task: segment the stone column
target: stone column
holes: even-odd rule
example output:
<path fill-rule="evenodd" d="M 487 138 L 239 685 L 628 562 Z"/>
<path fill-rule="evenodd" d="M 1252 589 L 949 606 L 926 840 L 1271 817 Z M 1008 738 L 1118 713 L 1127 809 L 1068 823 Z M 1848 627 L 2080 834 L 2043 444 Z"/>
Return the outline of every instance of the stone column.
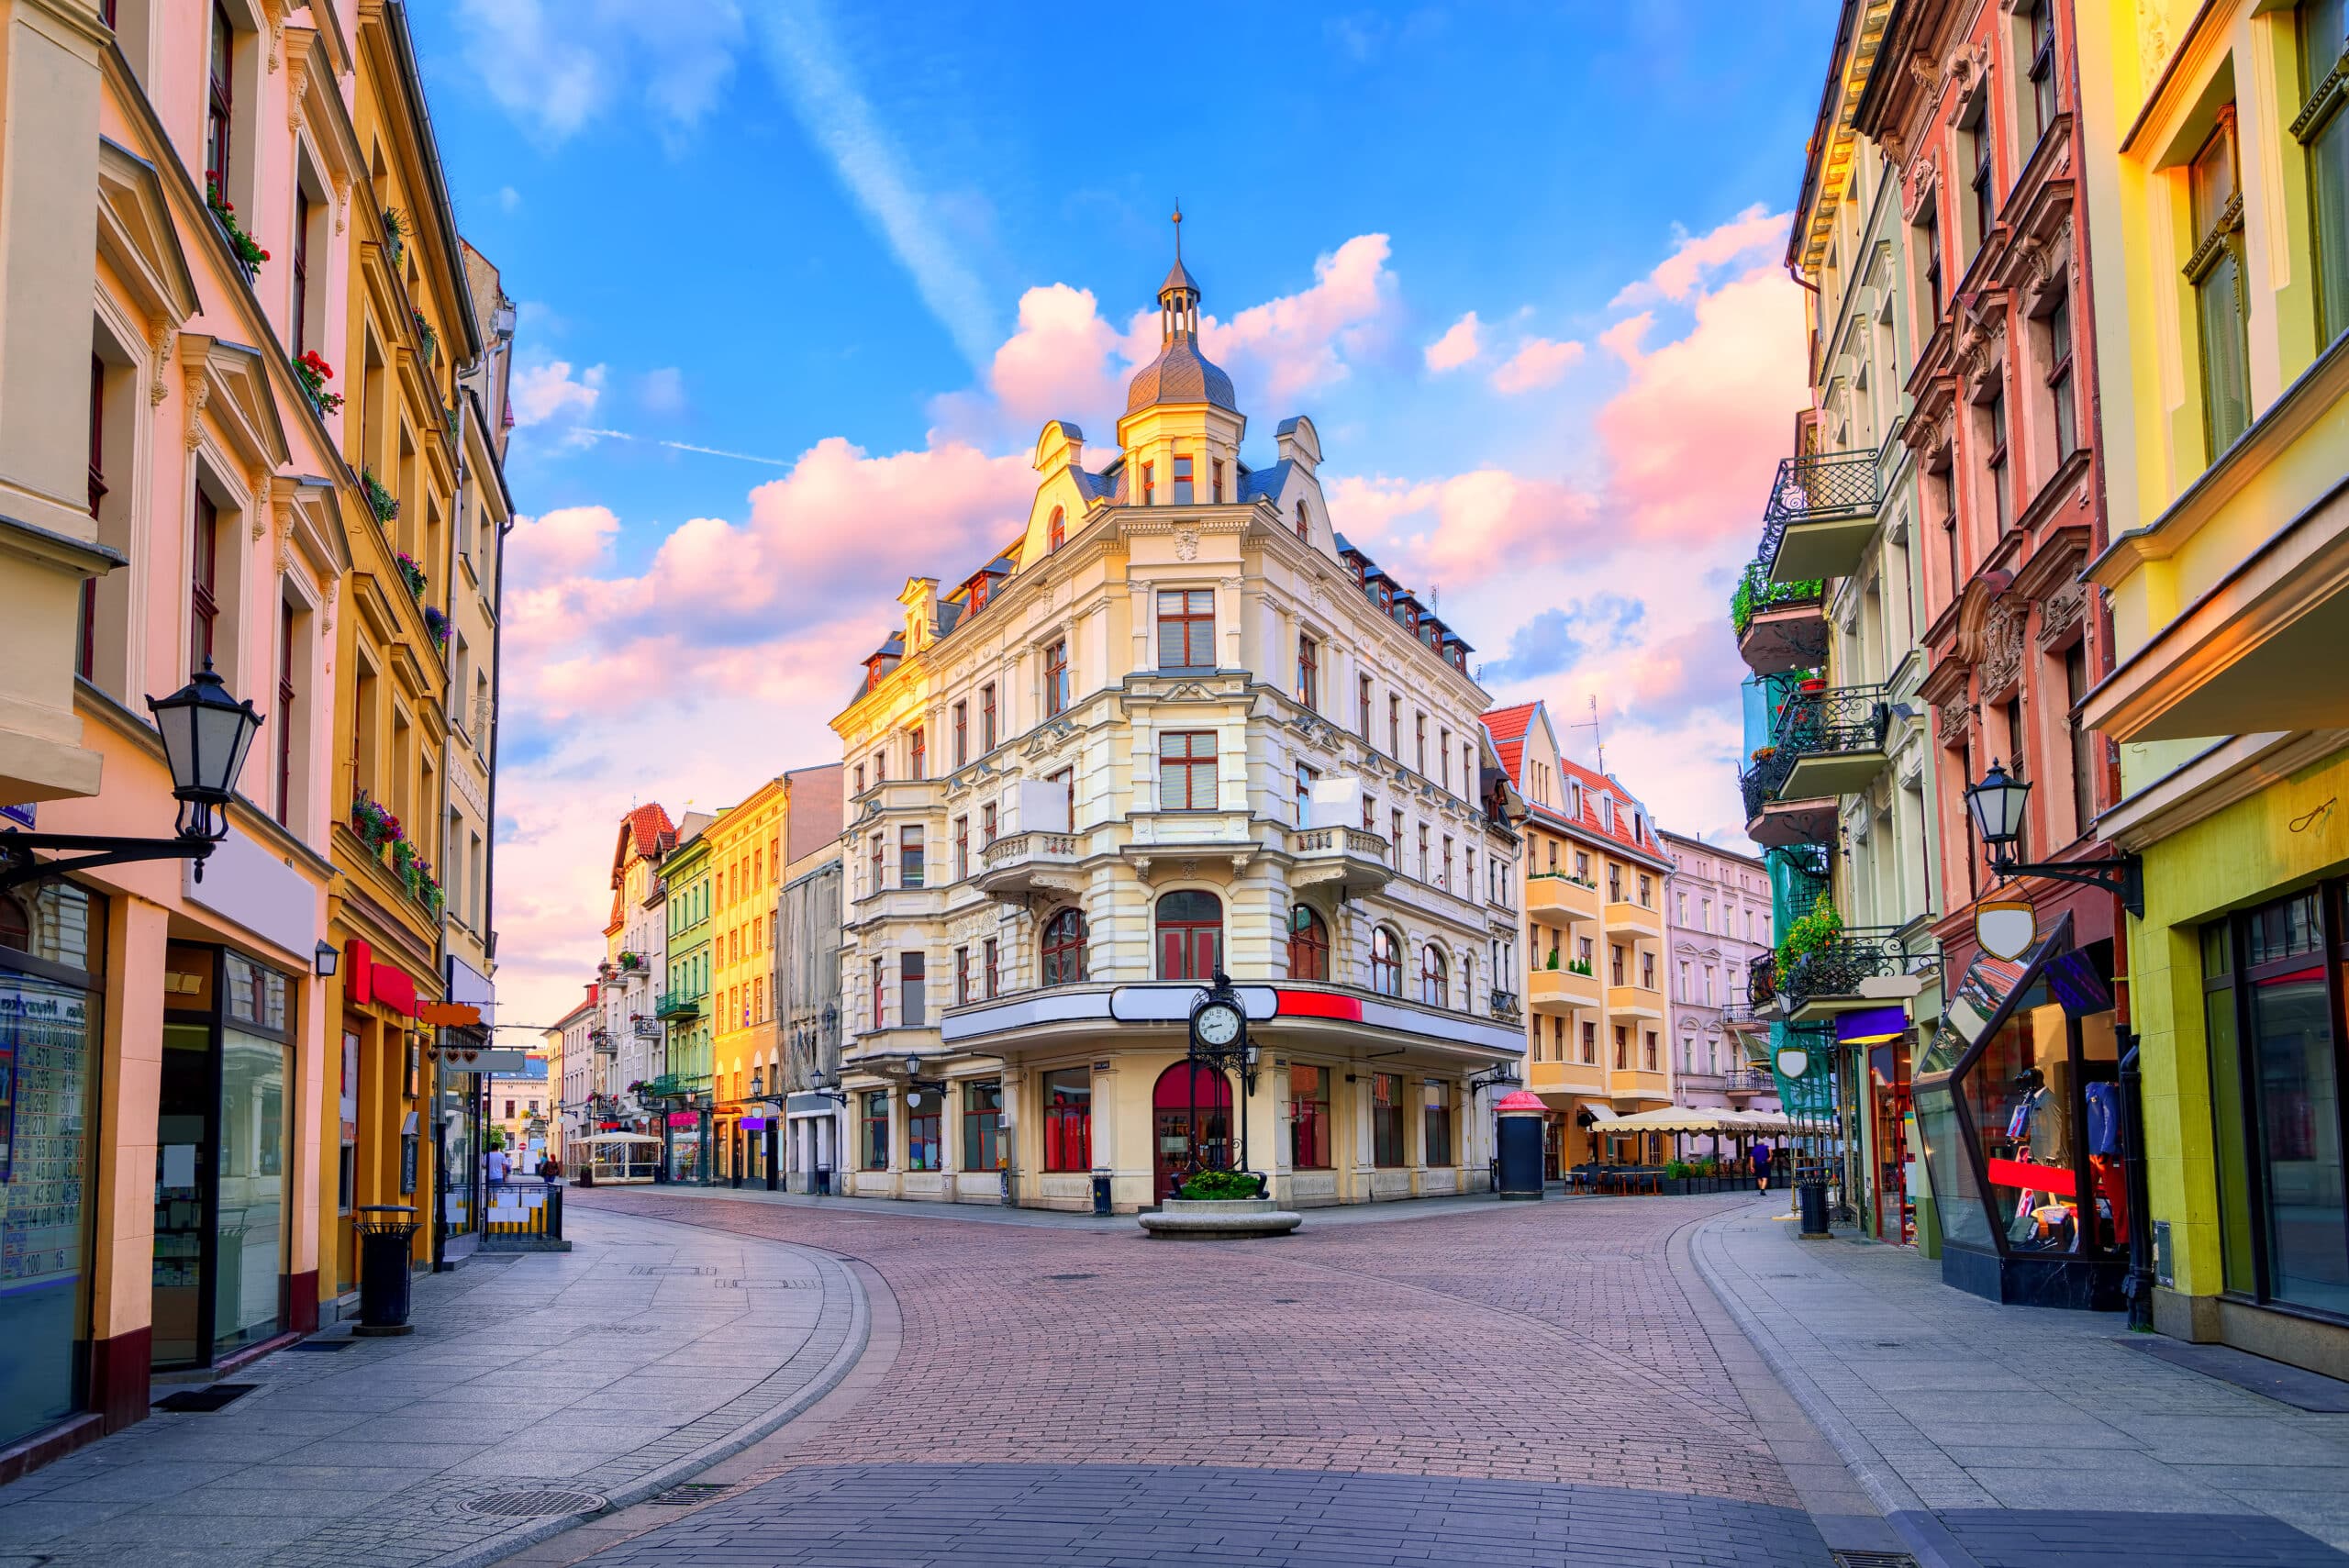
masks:
<path fill-rule="evenodd" d="M 107 925 L 102 1040 L 90 1042 L 100 1087 L 98 1125 L 103 1140 L 92 1206 L 90 1403 L 112 1430 L 147 1416 L 150 1364 L 155 1195 L 164 999 L 159 978 L 165 972 L 169 914 L 163 907 L 128 894 L 113 897 Z"/>

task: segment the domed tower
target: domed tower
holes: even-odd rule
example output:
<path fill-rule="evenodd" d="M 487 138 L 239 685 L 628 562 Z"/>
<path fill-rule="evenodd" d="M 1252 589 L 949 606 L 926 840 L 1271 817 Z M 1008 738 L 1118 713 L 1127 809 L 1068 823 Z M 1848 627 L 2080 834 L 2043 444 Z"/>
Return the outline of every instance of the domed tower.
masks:
<path fill-rule="evenodd" d="M 1127 409 L 1117 428 L 1125 463 L 1121 500 L 1128 506 L 1236 505 L 1240 487 L 1237 456 L 1245 428 L 1230 375 L 1202 354 L 1198 345 L 1200 289 L 1181 260 L 1179 208 L 1175 214 L 1175 259 L 1157 295 L 1162 315 L 1162 349 L 1157 358 L 1138 372 L 1130 384 Z"/>

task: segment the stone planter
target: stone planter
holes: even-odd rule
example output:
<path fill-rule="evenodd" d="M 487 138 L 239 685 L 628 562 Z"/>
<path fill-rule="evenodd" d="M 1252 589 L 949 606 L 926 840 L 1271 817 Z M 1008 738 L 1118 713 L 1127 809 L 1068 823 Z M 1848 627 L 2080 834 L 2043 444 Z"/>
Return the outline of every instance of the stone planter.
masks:
<path fill-rule="evenodd" d="M 1200 1200 L 1167 1199 L 1157 1212 L 1139 1215 L 1139 1222 L 1152 1237 L 1164 1239 L 1225 1240 L 1285 1235 L 1296 1229 L 1303 1221 L 1300 1214 L 1281 1209 L 1269 1198 Z"/>

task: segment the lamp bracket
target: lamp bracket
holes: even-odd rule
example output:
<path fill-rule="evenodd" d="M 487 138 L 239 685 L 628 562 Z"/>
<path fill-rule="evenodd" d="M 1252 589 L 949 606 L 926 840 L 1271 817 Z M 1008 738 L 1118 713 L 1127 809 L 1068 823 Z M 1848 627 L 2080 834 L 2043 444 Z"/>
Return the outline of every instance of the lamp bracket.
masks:
<path fill-rule="evenodd" d="M 1992 870 L 2002 882 L 2011 877 L 2031 876 L 2101 888 L 2118 897 L 2130 916 L 2142 920 L 2145 916 L 2142 861 L 2137 855 L 2044 863 L 2018 862 L 2009 854 L 1993 856 Z"/>
<path fill-rule="evenodd" d="M 52 876 L 109 865 L 167 859 L 195 860 L 196 880 L 201 880 L 204 862 L 217 846 L 217 840 L 193 834 L 160 840 L 12 830 L 0 834 L 0 890 L 7 890 Z M 36 860 L 35 850 L 78 854 L 72 859 Z"/>

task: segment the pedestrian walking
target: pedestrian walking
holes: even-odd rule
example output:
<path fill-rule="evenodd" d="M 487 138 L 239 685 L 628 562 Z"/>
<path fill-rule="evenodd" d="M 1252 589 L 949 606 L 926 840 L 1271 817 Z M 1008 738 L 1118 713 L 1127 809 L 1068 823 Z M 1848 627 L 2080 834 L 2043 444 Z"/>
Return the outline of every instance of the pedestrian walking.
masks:
<path fill-rule="evenodd" d="M 506 1182 L 507 1172 L 507 1157 L 502 1149 L 493 1149 L 487 1152 L 486 1161 L 488 1185 L 493 1188 L 501 1187 Z"/>
<path fill-rule="evenodd" d="M 1771 1145 L 1765 1141 L 1756 1145 L 1752 1155 L 1752 1167 L 1757 1182 L 1757 1192 L 1767 1195 L 1776 1153 Z"/>

